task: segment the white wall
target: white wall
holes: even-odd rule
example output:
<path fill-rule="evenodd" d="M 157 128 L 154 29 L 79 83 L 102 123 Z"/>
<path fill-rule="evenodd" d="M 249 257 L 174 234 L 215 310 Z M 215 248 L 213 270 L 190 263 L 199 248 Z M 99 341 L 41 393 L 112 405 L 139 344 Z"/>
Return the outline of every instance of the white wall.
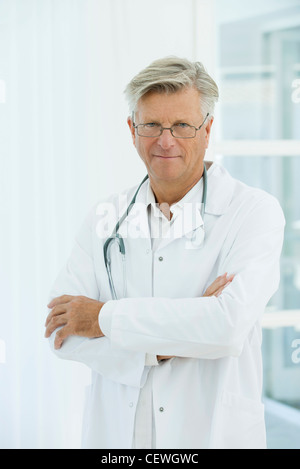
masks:
<path fill-rule="evenodd" d="M 2 226 L 0 233 L 0 277 L 1 299 L 0 338 L 5 355 L 5 363 L 0 363 L 0 448 L 77 447 L 80 443 L 80 426 L 83 402 L 84 385 L 89 381 L 89 373 L 82 365 L 63 362 L 51 355 L 43 335 L 48 292 L 54 279 L 71 249 L 75 233 L 92 204 L 100 198 L 139 182 L 145 171 L 132 146 L 126 124 L 127 108 L 122 91 L 132 76 L 155 58 L 173 54 L 203 61 L 211 72 L 214 66 L 214 29 L 213 0 L 83 0 L 0 0 L 0 80 L 2 92 L 0 102 L 0 211 Z"/>

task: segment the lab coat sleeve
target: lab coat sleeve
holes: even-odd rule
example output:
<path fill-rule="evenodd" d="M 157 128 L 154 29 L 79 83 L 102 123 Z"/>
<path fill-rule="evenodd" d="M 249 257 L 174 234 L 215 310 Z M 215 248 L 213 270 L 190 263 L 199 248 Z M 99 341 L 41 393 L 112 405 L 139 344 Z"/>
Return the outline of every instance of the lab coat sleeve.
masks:
<path fill-rule="evenodd" d="M 107 378 L 125 385 L 140 387 L 144 384 L 149 367 L 145 367 L 145 353 L 141 351 L 129 350 L 125 350 L 121 347 L 111 347 L 111 341 L 108 337 L 104 337 L 91 339 L 75 336 L 69 336 L 64 342 L 62 346 L 59 350 L 54 350 L 54 343 L 55 335 L 58 329 L 55 330 L 49 339 L 51 349 L 57 356 L 64 359 L 73 360 L 84 363 L 93 370 Z M 64 294 L 73 295 L 80 295 L 98 300 L 100 296 L 99 290 L 95 274 L 94 263 L 92 256 L 91 232 L 88 216 L 77 237 L 75 245 L 65 267 L 60 272 L 51 290 L 49 300 Z"/>
<path fill-rule="evenodd" d="M 226 272 L 235 274 L 234 280 L 219 297 L 181 298 L 177 299 L 161 298 L 130 298 L 111 302 L 104 314 L 110 314 L 112 322 L 110 336 L 113 345 L 122 347 L 128 350 L 185 357 L 216 359 L 228 356 L 239 356 L 242 351 L 246 338 L 262 315 L 269 300 L 279 286 L 279 262 L 282 246 L 285 220 L 277 200 L 270 196 L 259 202 L 247 216 L 234 237 L 231 245 L 227 252 L 222 254 L 218 275 Z"/>

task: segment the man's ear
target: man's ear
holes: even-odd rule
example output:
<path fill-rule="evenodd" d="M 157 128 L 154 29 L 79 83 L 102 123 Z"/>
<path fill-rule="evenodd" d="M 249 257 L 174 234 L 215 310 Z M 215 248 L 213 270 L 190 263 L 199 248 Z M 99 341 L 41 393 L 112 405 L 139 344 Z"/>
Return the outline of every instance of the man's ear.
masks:
<path fill-rule="evenodd" d="M 127 119 L 127 123 L 129 127 L 131 134 L 133 142 L 134 146 L 135 145 L 136 137 L 135 133 L 135 129 L 133 125 L 133 122 L 132 117 L 129 116 Z"/>
<path fill-rule="evenodd" d="M 206 148 L 208 148 L 211 132 L 211 129 L 214 119 L 212 116 L 210 120 L 208 123 L 205 128 L 206 133 L 205 134 Z"/>

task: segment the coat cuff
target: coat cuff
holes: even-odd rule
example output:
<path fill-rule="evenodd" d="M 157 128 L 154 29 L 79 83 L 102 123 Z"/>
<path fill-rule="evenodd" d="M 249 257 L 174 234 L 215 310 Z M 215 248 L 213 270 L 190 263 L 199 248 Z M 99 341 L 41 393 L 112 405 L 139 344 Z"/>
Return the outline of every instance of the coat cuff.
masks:
<path fill-rule="evenodd" d="M 110 300 L 103 305 L 100 311 L 98 318 L 99 327 L 104 335 L 105 336 L 109 338 L 111 337 L 112 321 L 112 315 L 116 300 Z"/>
<path fill-rule="evenodd" d="M 150 354 L 146 353 L 145 360 L 145 366 L 155 366 L 159 365 L 157 358 L 158 357 L 154 354 Z"/>
<path fill-rule="evenodd" d="M 110 338 L 112 330 L 112 319 L 113 311 L 115 306 L 116 300 L 110 300 L 103 305 L 99 314 L 98 319 L 99 326 L 102 332 L 106 337 Z M 152 354 L 146 353 L 145 358 L 145 366 L 155 366 L 159 365 L 156 354 Z"/>

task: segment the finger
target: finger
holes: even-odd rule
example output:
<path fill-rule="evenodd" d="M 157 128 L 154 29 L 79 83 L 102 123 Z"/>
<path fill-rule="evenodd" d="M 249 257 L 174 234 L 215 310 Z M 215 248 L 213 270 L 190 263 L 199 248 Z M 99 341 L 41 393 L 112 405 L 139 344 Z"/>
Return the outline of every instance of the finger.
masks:
<path fill-rule="evenodd" d="M 208 288 L 203 296 L 205 297 L 210 296 L 208 297 L 214 296 L 218 296 L 221 294 L 225 287 L 227 287 L 233 280 L 235 276 L 234 274 L 228 275 L 227 273 L 217 278 L 209 288 L 208 286 Z"/>
<path fill-rule="evenodd" d="M 158 355 L 157 358 L 158 361 L 163 360 L 170 359 L 174 357 L 175 356 L 166 356 Z"/>
<path fill-rule="evenodd" d="M 71 330 L 69 326 L 65 326 L 57 332 L 55 338 L 54 343 L 54 347 L 56 350 L 61 348 L 62 345 L 64 341 L 67 337 L 71 335 Z"/>
<path fill-rule="evenodd" d="M 234 274 L 229 275 L 226 273 L 216 279 L 209 288 L 211 288 L 212 292 L 216 292 L 219 288 L 224 288 L 224 287 L 227 283 L 232 281 L 234 277 Z"/>
<path fill-rule="evenodd" d="M 59 327 L 66 325 L 68 321 L 67 315 L 66 314 L 62 314 L 64 315 L 57 316 L 53 318 L 52 319 L 49 323 L 47 327 L 45 332 L 45 336 L 46 338 L 50 337 L 53 332 Z"/>
<path fill-rule="evenodd" d="M 57 305 L 67 303 L 71 301 L 75 297 L 71 295 L 61 295 L 61 296 L 54 298 L 50 301 L 47 306 L 48 308 L 52 308 Z"/>
<path fill-rule="evenodd" d="M 226 283 L 227 273 L 227 272 L 223 274 L 224 275 L 219 276 L 212 282 L 211 286 L 215 286 L 214 287 L 219 285 L 224 284 L 225 281 Z"/>
<path fill-rule="evenodd" d="M 204 296 L 210 296 L 214 294 L 219 288 L 227 283 L 227 273 L 226 273 L 221 276 L 217 277 L 214 281 L 206 290 Z"/>
<path fill-rule="evenodd" d="M 55 306 L 48 315 L 45 323 L 45 327 L 47 327 L 47 326 L 52 319 L 54 317 L 61 314 L 65 313 L 67 309 L 66 306 L 67 306 L 66 304 L 62 304 L 62 305 Z"/>
<path fill-rule="evenodd" d="M 215 292 L 213 296 L 219 297 L 221 295 L 225 288 L 231 284 L 232 280 L 230 281 L 229 281 L 216 292 Z"/>

